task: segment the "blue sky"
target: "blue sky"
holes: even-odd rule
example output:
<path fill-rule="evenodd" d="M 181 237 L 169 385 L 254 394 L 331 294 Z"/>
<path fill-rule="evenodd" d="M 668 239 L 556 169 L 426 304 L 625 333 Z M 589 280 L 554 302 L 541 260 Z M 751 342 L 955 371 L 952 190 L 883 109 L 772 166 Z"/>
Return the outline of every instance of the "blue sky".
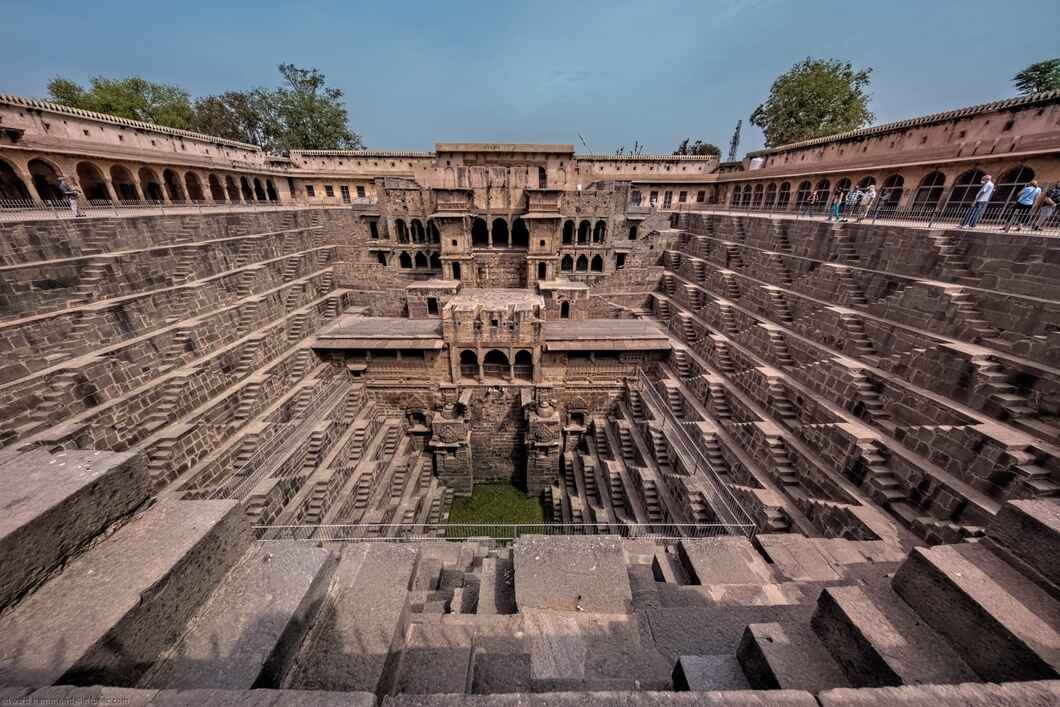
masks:
<path fill-rule="evenodd" d="M 746 122 L 779 73 L 806 56 L 843 58 L 873 69 L 871 106 L 879 123 L 1015 95 L 1008 79 L 1029 63 L 1060 54 L 1060 3 L 1051 0 L 1014 7 L 999 1 L 794 2 L 763 0 L 521 2 L 331 2 L 326 0 L 234 2 L 184 0 L 169 5 L 120 2 L 46 3 L 0 0 L 0 93 L 44 97 L 47 80 L 58 74 L 83 82 L 95 74 L 116 77 L 132 74 L 185 87 L 193 96 L 277 82 L 276 64 L 284 61 L 317 68 L 346 93 L 351 123 L 369 147 L 384 149 L 431 149 L 435 141 L 467 140 L 575 143 L 581 131 L 595 152 L 610 152 L 637 139 L 651 152 L 668 152 L 685 136 L 698 137 L 726 148 L 737 119 L 745 119 L 740 153 L 762 146 L 761 133 Z"/>

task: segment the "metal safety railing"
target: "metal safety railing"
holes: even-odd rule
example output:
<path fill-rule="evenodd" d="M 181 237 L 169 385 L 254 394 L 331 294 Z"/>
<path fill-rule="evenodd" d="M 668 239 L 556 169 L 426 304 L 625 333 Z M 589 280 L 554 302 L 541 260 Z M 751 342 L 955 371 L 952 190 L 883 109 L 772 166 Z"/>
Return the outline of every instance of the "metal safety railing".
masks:
<path fill-rule="evenodd" d="M 724 479 L 719 475 L 702 451 L 693 434 L 699 432 L 695 422 L 678 419 L 643 369 L 638 369 L 638 390 L 653 413 L 656 423 L 662 427 L 667 440 L 676 453 L 686 471 L 703 479 L 710 491 L 707 500 L 715 514 L 724 521 L 724 525 L 749 536 L 753 535 L 757 526 Z"/>
<path fill-rule="evenodd" d="M 253 530 L 256 539 L 264 541 L 364 542 L 464 541 L 478 539 L 486 539 L 498 542 L 509 542 L 526 535 L 567 536 L 601 535 L 627 539 L 642 539 L 674 540 L 685 538 L 708 538 L 735 535 L 732 524 L 616 523 L 454 524 L 442 523 L 404 524 L 382 523 L 361 523 L 363 524 L 255 526 Z"/>
<path fill-rule="evenodd" d="M 1008 231 L 1049 235 L 1060 235 L 1060 208 L 1040 207 L 1025 209 L 1013 203 L 978 206 L 971 204 L 932 204 L 900 208 L 895 204 L 878 199 L 871 204 L 850 205 L 845 203 L 823 202 L 790 204 L 751 203 L 747 204 L 687 205 L 677 211 L 717 214 L 776 217 L 846 223 L 871 223 L 884 222 L 890 225 L 936 229 L 965 227 L 989 231 Z"/>
<path fill-rule="evenodd" d="M 218 213 L 232 211 L 270 211 L 297 208 L 365 208 L 361 202 L 349 204 L 316 204 L 288 201 L 263 201 L 241 202 L 198 200 L 159 201 L 155 200 L 90 200 L 80 199 L 77 204 L 76 213 L 86 217 L 105 217 L 139 215 L 163 215 L 173 213 Z M 0 220 L 14 221 L 18 220 L 65 219 L 75 218 L 75 210 L 68 200 L 22 200 L 0 199 Z"/>

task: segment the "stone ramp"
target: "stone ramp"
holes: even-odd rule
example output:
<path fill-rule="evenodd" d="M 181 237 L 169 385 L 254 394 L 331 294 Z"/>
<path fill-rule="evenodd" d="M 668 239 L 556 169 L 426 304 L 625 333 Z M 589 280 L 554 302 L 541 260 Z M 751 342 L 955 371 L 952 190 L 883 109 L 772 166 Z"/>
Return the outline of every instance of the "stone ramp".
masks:
<path fill-rule="evenodd" d="M 605 537 L 523 536 L 515 541 L 513 549 L 516 603 L 520 611 L 531 609 L 609 613 L 628 613 L 632 606 L 632 596 L 621 540 Z"/>
<path fill-rule="evenodd" d="M 188 501 L 162 500 L 120 529 L 110 538 L 69 563 L 61 574 L 50 580 L 0 620 L 0 684 L 13 685 L 88 684 L 133 685 L 162 651 L 177 640 L 196 608 L 245 549 L 249 533 L 237 503 L 230 501 Z"/>
<path fill-rule="evenodd" d="M 752 687 L 760 689 L 799 689 L 813 691 L 850 685 L 841 669 L 808 625 L 796 624 L 765 623 L 748 625 L 736 654 Z"/>
<path fill-rule="evenodd" d="M 40 447 L 25 452 L 6 454 L 0 467 L 0 542 L 0 609 L 9 606 L 48 577 L 49 573 L 66 562 L 94 538 L 131 513 L 147 499 L 149 493 L 148 478 L 142 459 L 131 454 L 88 450 L 63 450 L 52 453 Z"/>
<path fill-rule="evenodd" d="M 774 574 L 749 540 L 743 537 L 719 537 L 704 539 L 683 539 L 680 544 L 687 564 L 695 574 L 694 583 L 702 585 L 750 584 L 767 584 L 774 581 Z"/>
<path fill-rule="evenodd" d="M 417 559 L 417 548 L 411 545 L 381 542 L 346 544 L 322 609 L 282 687 L 290 689 L 363 691 L 375 693 L 385 688 L 386 670 L 392 652 L 399 647 L 409 603 L 408 590 Z"/>
<path fill-rule="evenodd" d="M 281 541 L 256 544 L 224 579 L 180 642 L 141 680 L 141 687 L 174 689 L 192 686 L 213 689 L 249 689 L 255 687 L 277 687 L 322 602 L 338 558 L 331 550 L 305 543 Z"/>

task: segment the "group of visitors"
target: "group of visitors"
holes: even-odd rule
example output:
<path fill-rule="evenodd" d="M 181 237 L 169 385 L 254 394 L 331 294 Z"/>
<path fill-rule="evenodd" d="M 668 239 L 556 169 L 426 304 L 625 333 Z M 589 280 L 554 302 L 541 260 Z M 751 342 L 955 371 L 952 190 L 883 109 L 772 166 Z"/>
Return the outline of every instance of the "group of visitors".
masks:
<path fill-rule="evenodd" d="M 1036 217 L 1031 225 L 1031 230 L 1040 231 L 1055 213 L 1060 201 L 1060 184 L 1054 184 L 1044 192 L 1036 180 L 1031 180 L 1018 193 L 1008 218 L 1002 230 L 1006 232 L 1011 230 L 1020 231 L 1025 224 L 1031 223 L 1031 216 L 1037 206 Z M 995 190 L 995 186 L 991 175 L 984 175 L 972 206 L 964 216 L 958 228 L 974 229 L 987 208 Z"/>
<path fill-rule="evenodd" d="M 832 195 L 831 204 L 828 221 L 843 222 L 848 222 L 850 216 L 859 222 L 867 216 L 876 202 L 878 197 L 875 185 L 870 183 L 865 189 L 855 186 L 848 191 L 838 184 Z M 814 192 L 813 196 L 819 201 L 818 193 Z"/>

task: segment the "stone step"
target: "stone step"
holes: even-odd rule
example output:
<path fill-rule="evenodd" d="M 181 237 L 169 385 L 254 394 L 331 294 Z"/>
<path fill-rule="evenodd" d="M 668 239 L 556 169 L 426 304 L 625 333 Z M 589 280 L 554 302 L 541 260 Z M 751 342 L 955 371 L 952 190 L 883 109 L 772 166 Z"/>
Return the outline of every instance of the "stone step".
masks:
<path fill-rule="evenodd" d="M 1052 679 L 1060 675 L 1060 604 L 982 543 L 915 548 L 893 577 L 893 588 L 930 626 L 947 638 L 967 662 L 984 680 L 1000 682 L 1018 680 Z"/>
<path fill-rule="evenodd" d="M 224 689 L 277 688 L 321 604 L 338 559 L 330 550 L 307 543 L 280 541 L 253 546 L 220 584 L 183 638 L 141 681 L 140 687 L 163 688 L 201 688 Z"/>
<path fill-rule="evenodd" d="M 987 528 L 987 544 L 1005 557 L 1023 565 L 1028 573 L 1040 575 L 1045 584 L 1060 589 L 1060 501 L 1040 499 L 1011 501 L 1005 504 Z"/>
<path fill-rule="evenodd" d="M 737 651 L 737 657 L 752 689 L 774 689 L 819 691 L 832 688 L 849 686 L 849 682 L 840 667 L 820 642 L 810 626 L 799 624 L 764 623 L 748 625 L 744 633 Z"/>
<path fill-rule="evenodd" d="M 825 588 L 819 596 L 812 626 L 818 637 L 844 671 L 854 686 L 871 687 L 907 684 L 952 684 L 976 680 L 976 676 L 942 639 L 921 623 L 914 614 L 887 590 L 872 597 L 858 586 Z"/>
<path fill-rule="evenodd" d="M 132 686 L 163 650 L 178 640 L 192 614 L 245 549 L 249 536 L 239 504 L 232 501 L 181 501 L 166 499 L 154 505 L 102 543 L 66 565 L 61 574 L 51 579 L 0 620 L 0 685 L 48 685 L 58 683 L 77 685 Z"/>
<path fill-rule="evenodd" d="M 15 600 L 46 579 L 51 571 L 65 563 L 94 538 L 142 504 L 150 494 L 149 481 L 143 459 L 132 454 L 97 451 L 67 450 L 51 453 L 42 448 L 35 448 L 6 459 L 0 466 L 0 531 L 0 610 L 12 604 Z"/>

